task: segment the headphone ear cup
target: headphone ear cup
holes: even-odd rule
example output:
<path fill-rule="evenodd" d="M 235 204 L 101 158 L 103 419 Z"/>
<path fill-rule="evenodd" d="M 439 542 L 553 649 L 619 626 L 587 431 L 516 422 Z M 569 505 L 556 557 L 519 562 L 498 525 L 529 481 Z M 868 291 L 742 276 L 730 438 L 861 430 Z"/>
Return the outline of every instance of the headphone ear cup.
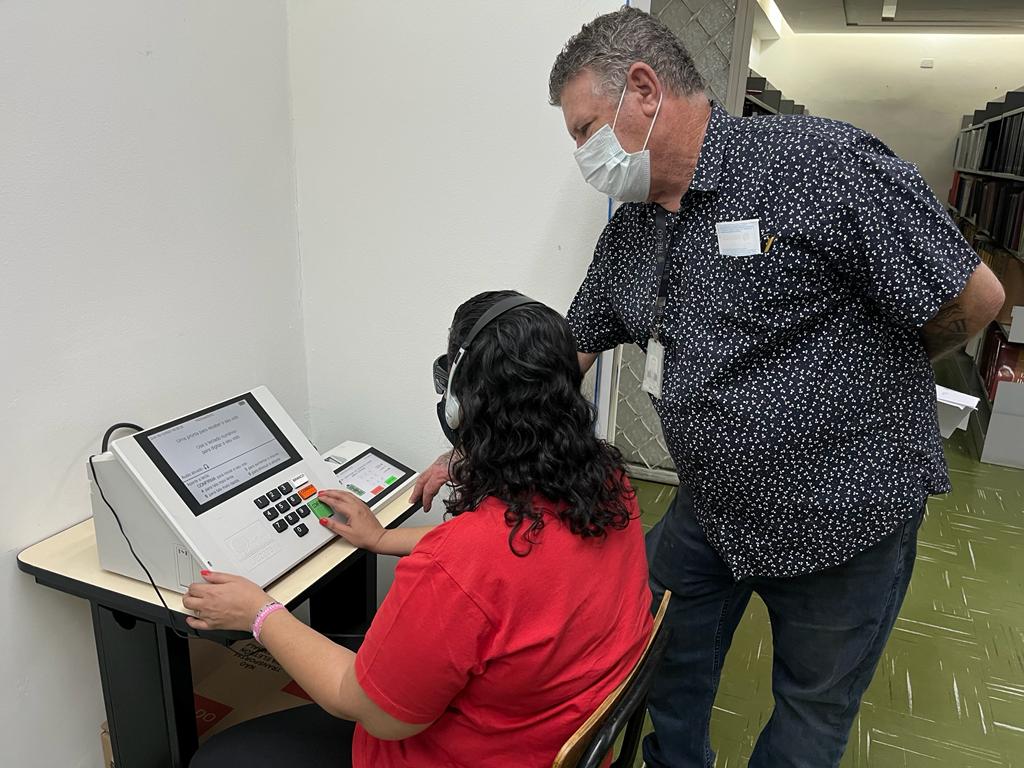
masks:
<path fill-rule="evenodd" d="M 445 418 L 448 425 L 451 429 L 456 429 L 460 426 L 462 413 L 461 412 L 461 406 L 456 396 L 450 390 L 445 399 Z"/>

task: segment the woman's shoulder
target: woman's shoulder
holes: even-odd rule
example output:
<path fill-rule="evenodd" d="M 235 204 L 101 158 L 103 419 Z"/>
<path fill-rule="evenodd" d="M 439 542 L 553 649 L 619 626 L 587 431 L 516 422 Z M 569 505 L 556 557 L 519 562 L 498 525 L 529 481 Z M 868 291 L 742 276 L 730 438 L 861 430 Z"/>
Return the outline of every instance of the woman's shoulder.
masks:
<path fill-rule="evenodd" d="M 496 497 L 486 497 L 476 508 L 444 521 L 422 538 L 414 551 L 419 551 L 437 556 L 454 547 L 462 548 L 468 543 L 485 546 L 493 540 L 495 530 L 500 527 L 506 530 L 505 515 L 508 505 Z"/>
<path fill-rule="evenodd" d="M 509 543 L 512 528 L 508 514 L 509 504 L 498 497 L 490 496 L 485 498 L 474 508 L 444 522 L 421 539 L 416 549 L 422 553 L 441 559 L 453 556 L 463 556 L 471 551 L 476 559 L 488 555 L 498 558 L 513 553 Z M 539 540 L 548 539 L 548 531 L 558 531 L 551 539 L 577 540 L 580 536 L 568 530 L 568 525 L 560 519 L 559 513 L 566 508 L 567 503 L 549 500 L 539 495 L 533 499 L 533 508 L 542 514 L 544 522 L 539 532 L 530 539 Z M 636 496 L 627 478 L 622 477 L 625 510 L 629 518 L 625 527 L 606 527 L 606 537 L 619 538 L 618 534 L 640 527 L 639 512 Z M 529 525 L 524 520 L 523 533 Z"/>

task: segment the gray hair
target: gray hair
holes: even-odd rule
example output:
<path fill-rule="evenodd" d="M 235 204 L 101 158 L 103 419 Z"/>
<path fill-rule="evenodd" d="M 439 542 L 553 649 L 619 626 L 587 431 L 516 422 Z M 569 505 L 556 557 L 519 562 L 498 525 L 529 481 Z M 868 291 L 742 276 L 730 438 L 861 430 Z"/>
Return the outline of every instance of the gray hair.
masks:
<path fill-rule="evenodd" d="M 705 82 L 686 49 L 672 31 L 660 21 L 649 14 L 636 8 L 625 6 L 619 10 L 599 16 L 570 38 L 554 62 L 549 78 L 549 96 L 551 105 L 560 106 L 562 93 L 567 83 L 586 68 L 597 75 L 600 91 L 610 98 L 617 98 L 624 87 L 628 70 L 635 62 L 642 61 L 651 67 L 665 87 L 682 96 L 705 91 Z"/>

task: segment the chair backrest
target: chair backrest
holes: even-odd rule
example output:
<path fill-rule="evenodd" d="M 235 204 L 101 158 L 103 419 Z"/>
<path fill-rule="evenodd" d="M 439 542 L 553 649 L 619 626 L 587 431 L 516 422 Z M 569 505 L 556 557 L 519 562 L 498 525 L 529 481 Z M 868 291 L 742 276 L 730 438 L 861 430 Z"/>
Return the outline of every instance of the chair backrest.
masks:
<path fill-rule="evenodd" d="M 661 626 L 671 598 L 671 592 L 666 590 L 654 620 L 653 628 L 641 657 L 622 683 L 611 692 L 597 709 L 565 743 L 555 758 L 552 768 L 587 768 L 599 766 L 608 756 L 620 731 L 629 723 L 633 744 L 625 744 L 634 755 L 639 738 L 639 730 L 642 725 L 644 704 L 657 667 L 663 655 L 668 638 L 668 629 Z"/>

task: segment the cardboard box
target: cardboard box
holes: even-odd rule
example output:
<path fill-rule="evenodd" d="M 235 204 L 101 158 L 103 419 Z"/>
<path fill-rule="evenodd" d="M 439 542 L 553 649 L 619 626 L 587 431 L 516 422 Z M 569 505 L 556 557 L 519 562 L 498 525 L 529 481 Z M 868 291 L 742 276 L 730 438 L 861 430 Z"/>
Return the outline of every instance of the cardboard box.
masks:
<path fill-rule="evenodd" d="M 1009 326 L 1008 340 L 1012 343 L 1024 343 L 1024 306 L 1014 306 L 1011 310 L 1011 316 Z"/>
<path fill-rule="evenodd" d="M 274 712 L 311 703 L 311 698 L 287 674 L 271 655 L 254 640 L 239 641 L 229 648 L 207 640 L 194 639 L 189 641 L 198 737 L 200 744 L 213 735 L 238 723 Z M 101 744 L 106 768 L 114 768 L 110 736 L 108 726 L 105 721 L 101 726 Z"/>
<path fill-rule="evenodd" d="M 280 710 L 311 703 L 311 699 L 287 674 L 271 655 L 261 646 L 253 640 L 240 641 L 229 648 L 205 640 L 190 640 L 198 736 L 201 743 L 211 736 L 238 723 Z"/>
<path fill-rule="evenodd" d="M 983 462 L 1024 469 L 1024 382 L 1003 381 L 998 386 L 981 459 Z"/>

